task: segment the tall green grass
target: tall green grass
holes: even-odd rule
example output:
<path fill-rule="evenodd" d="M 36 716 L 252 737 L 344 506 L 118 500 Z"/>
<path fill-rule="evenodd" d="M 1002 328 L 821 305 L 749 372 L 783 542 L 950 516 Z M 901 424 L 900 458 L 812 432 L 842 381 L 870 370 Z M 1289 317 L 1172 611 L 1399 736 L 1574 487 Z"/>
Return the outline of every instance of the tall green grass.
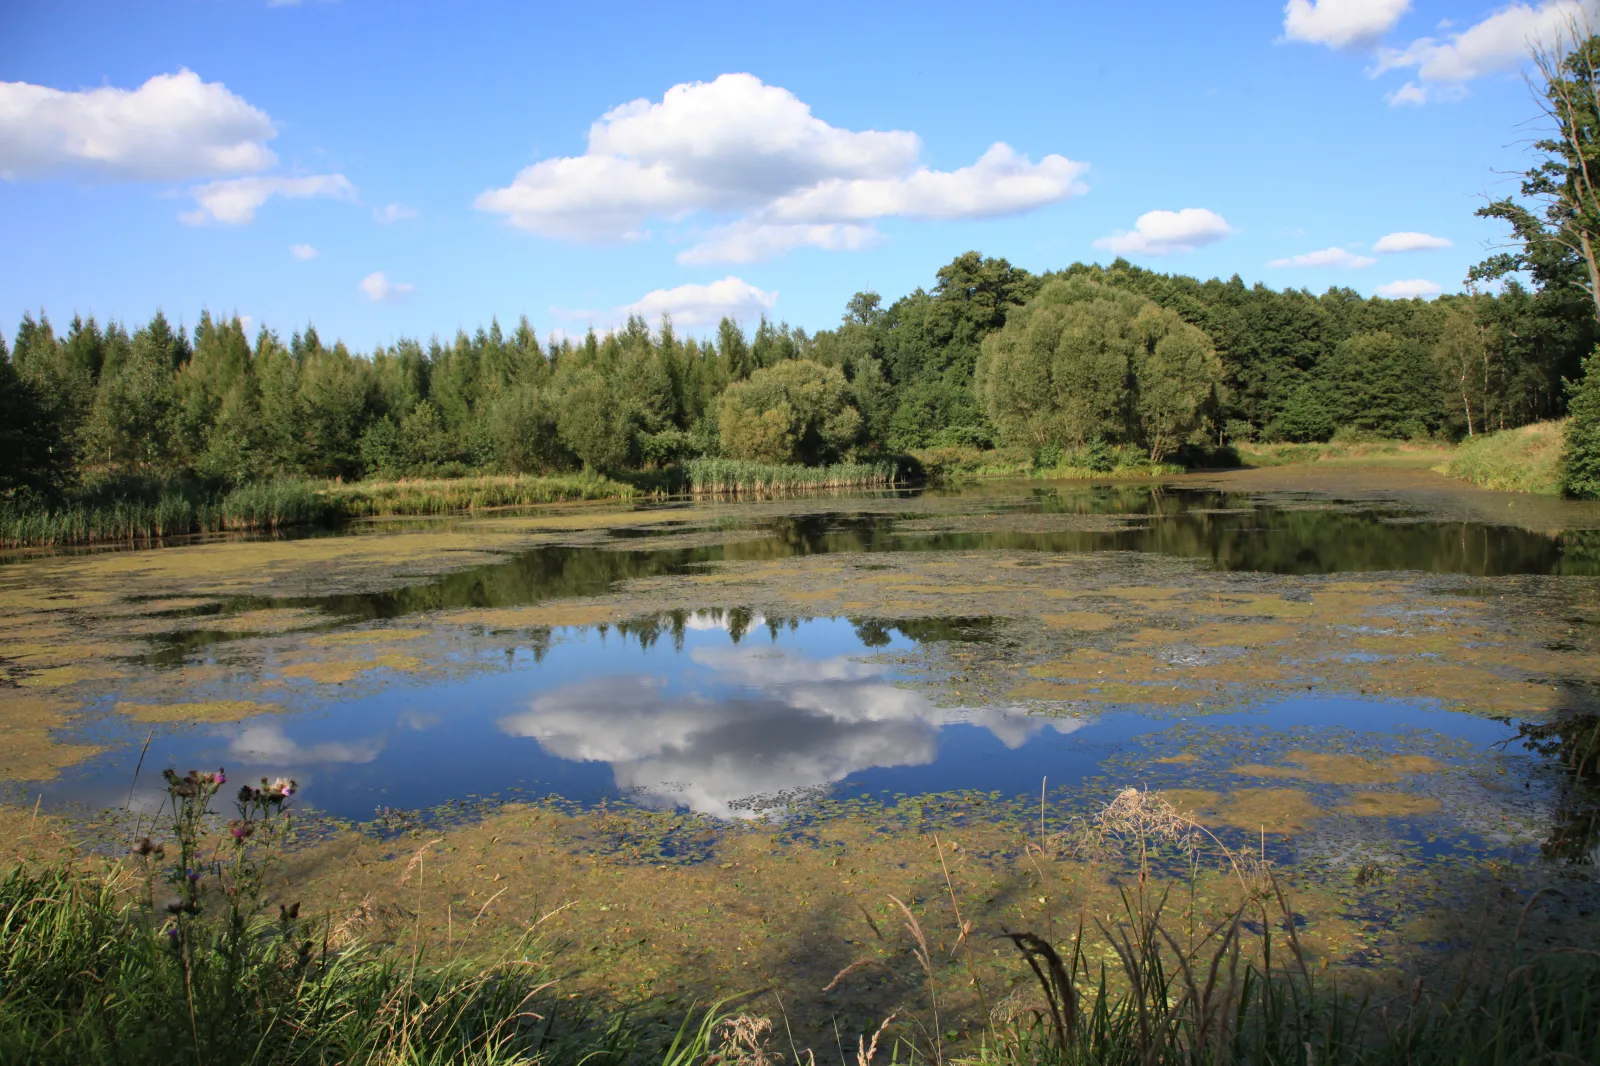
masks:
<path fill-rule="evenodd" d="M 837 464 L 813 467 L 794 464 L 765 464 L 740 460 L 707 457 L 690 460 L 686 466 L 690 490 L 695 495 L 733 495 L 776 496 L 816 490 L 887 488 L 896 484 L 900 473 L 898 464 L 889 460 Z"/>
<path fill-rule="evenodd" d="M 608 499 L 629 499 L 641 494 L 635 487 L 597 475 L 576 474 L 546 477 L 527 475 L 485 476 L 460 478 L 323 483 L 318 492 L 341 517 L 443 514 L 500 507 Z"/>
<path fill-rule="evenodd" d="M 270 530 L 317 523 L 327 520 L 334 511 L 329 501 L 308 482 L 295 479 L 278 479 L 240 486 L 222 497 L 218 506 L 222 528 L 232 530 Z"/>
<path fill-rule="evenodd" d="M 560 477 L 492 476 L 454 479 L 316 483 L 288 478 L 246 484 L 224 493 L 190 483 L 137 482 L 95 485 L 66 502 L 0 500 L 0 547 L 52 546 L 148 542 L 187 535 L 228 531 L 273 531 L 363 517 L 460 513 L 498 507 L 603 499 L 628 499 L 645 493 L 632 486 L 589 474 Z"/>
<path fill-rule="evenodd" d="M 494 963 L 432 960 L 358 944 L 334 946 L 327 933 L 287 919 L 251 921 L 236 937 L 224 922 L 208 926 L 182 943 L 142 915 L 121 880 L 59 866 L 35 872 L 17 866 L 0 884 L 0 1060 L 8 1064 L 189 1063 L 265 1064 L 402 1063 L 621 1063 L 628 1055 L 626 1027 L 569 1025 L 561 999 L 552 993 L 550 958 L 532 941 Z"/>
<path fill-rule="evenodd" d="M 1531 424 L 1515 429 L 1479 435 L 1463 442 L 1452 456 L 1438 469 L 1449 476 L 1469 481 L 1489 489 L 1559 496 L 1562 490 L 1562 461 L 1566 420 Z"/>
<path fill-rule="evenodd" d="M 324 521 L 333 515 L 329 504 L 306 482 L 287 479 L 246 485 L 226 493 L 212 493 L 196 486 L 176 485 L 119 496 L 102 488 L 65 503 L 0 501 L 0 547 L 85 545 L 99 543 L 136 543 L 188 535 L 223 531 L 275 530 Z"/>

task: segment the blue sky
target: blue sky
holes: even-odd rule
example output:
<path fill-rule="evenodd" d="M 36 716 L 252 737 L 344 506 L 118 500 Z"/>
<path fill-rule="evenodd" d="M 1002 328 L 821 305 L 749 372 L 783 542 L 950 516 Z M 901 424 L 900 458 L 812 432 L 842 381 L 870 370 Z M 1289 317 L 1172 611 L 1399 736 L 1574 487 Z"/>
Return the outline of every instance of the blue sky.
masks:
<path fill-rule="evenodd" d="M 287 332 L 308 323 L 359 348 L 527 315 L 540 333 L 610 327 L 634 307 L 700 333 L 725 310 L 751 323 L 760 313 L 814 330 L 835 324 L 849 295 L 866 287 L 892 298 L 931 281 L 936 268 L 969 248 L 1039 271 L 1122 255 L 1154 269 L 1321 290 L 1338 283 L 1368 294 L 1451 291 L 1502 231 L 1472 214 L 1485 200 L 1514 190 L 1536 108 L 1522 79 L 1524 40 L 1598 0 L 1497 3 L 1372 0 L 1011 4 L 409 3 L 398 0 L 197 0 L 132 4 L 11 0 L 0 8 L 0 314 L 8 334 L 26 307 L 64 324 L 75 311 L 139 322 L 158 307 L 191 323 L 203 307 Z"/>

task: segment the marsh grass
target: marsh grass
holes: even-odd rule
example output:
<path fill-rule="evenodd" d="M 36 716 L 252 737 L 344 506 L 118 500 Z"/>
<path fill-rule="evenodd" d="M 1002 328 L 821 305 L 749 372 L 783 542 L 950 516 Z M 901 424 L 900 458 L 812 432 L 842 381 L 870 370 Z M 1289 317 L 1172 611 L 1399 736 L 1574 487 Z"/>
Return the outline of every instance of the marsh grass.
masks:
<path fill-rule="evenodd" d="M 627 499 L 643 494 L 632 486 L 598 475 L 578 474 L 567 476 L 514 475 L 389 481 L 325 482 L 317 490 L 339 517 L 344 518 L 457 513 L 516 506 L 609 499 Z"/>
<path fill-rule="evenodd" d="M 181 536 L 221 532 L 270 532 L 364 517 L 449 514 L 525 505 L 637 497 L 646 491 L 599 476 L 575 475 L 563 477 L 489 476 L 452 479 L 317 483 L 287 478 L 245 484 L 229 491 L 215 491 L 195 483 L 109 483 L 89 489 L 65 502 L 0 501 L 0 547 L 65 546 L 105 543 L 148 543 Z"/>
<path fill-rule="evenodd" d="M 901 479 L 899 465 L 889 460 L 836 464 L 824 466 L 776 465 L 721 458 L 699 458 L 688 461 L 686 469 L 690 491 L 696 495 L 744 495 L 761 497 L 785 495 L 808 491 L 892 487 Z"/>
<path fill-rule="evenodd" d="M 1489 489 L 1560 496 L 1562 489 L 1562 459 L 1565 448 L 1564 436 L 1567 420 L 1531 424 L 1514 429 L 1480 435 L 1463 442 L 1451 457 L 1437 469 L 1449 476 L 1469 481 Z"/>
<path fill-rule="evenodd" d="M 271 531 L 326 521 L 331 515 L 329 504 L 306 482 L 291 479 L 245 485 L 226 493 L 207 492 L 203 487 L 180 484 L 122 494 L 102 489 L 69 501 L 53 504 L 0 501 L 0 547 L 63 546 L 102 543 L 158 541 L 167 538 L 224 531 Z"/>
<path fill-rule="evenodd" d="M 200 923 L 180 946 L 127 899 L 137 888 L 124 880 L 61 867 L 32 873 L 18 867 L 0 885 L 0 1060 L 9 1063 L 473 1063 L 623 1061 L 629 1036 L 621 1021 L 595 1027 L 566 1015 L 564 1002 L 552 992 L 551 954 L 532 938 L 490 963 L 460 957 L 436 961 L 355 942 L 334 950 L 325 934 L 297 920 L 256 918 L 235 935 L 226 923 Z"/>

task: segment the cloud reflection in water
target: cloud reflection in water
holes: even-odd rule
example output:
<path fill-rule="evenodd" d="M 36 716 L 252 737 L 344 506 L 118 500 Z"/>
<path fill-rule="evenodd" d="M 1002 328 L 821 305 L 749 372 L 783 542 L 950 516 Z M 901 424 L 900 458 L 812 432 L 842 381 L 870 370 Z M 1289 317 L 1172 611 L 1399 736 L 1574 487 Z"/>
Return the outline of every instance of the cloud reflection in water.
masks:
<path fill-rule="evenodd" d="M 752 816 L 737 802 L 750 797 L 830 784 L 870 768 L 927 765 L 935 760 L 940 728 L 954 724 L 978 724 L 1013 750 L 1045 729 L 1068 734 L 1085 724 L 1080 719 L 1032 717 L 1023 709 L 938 707 L 925 692 L 893 685 L 889 666 L 842 655 L 819 660 L 772 648 L 695 648 L 691 658 L 732 691 L 717 697 L 671 690 L 665 678 L 642 673 L 586 679 L 536 696 L 525 711 L 500 718 L 499 727 L 506 735 L 535 738 L 548 753 L 568 760 L 611 763 L 617 787 L 640 792 L 642 801 L 662 808 L 677 805 L 724 818 Z"/>

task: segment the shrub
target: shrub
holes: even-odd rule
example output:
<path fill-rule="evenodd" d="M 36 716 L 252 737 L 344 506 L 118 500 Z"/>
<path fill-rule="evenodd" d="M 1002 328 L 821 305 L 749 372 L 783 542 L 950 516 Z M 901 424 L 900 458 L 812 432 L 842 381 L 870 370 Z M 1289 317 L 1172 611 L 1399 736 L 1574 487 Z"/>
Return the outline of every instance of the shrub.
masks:
<path fill-rule="evenodd" d="M 861 413 L 853 405 L 851 391 L 842 371 L 799 358 L 756 371 L 748 380 L 730 385 L 722 397 L 719 420 L 722 447 L 732 458 L 772 464 L 816 464 L 835 460 L 855 444 L 862 425 Z"/>
<path fill-rule="evenodd" d="M 1048 469 L 1060 466 L 1066 458 L 1066 453 L 1060 444 L 1052 441 L 1039 448 L 1035 454 L 1035 465 L 1040 468 Z"/>
<path fill-rule="evenodd" d="M 1562 486 L 1567 494 L 1578 498 L 1600 499 L 1600 350 L 1585 359 L 1581 378 L 1567 382 L 1569 418 L 1565 435 L 1565 452 L 1562 469 Z"/>

